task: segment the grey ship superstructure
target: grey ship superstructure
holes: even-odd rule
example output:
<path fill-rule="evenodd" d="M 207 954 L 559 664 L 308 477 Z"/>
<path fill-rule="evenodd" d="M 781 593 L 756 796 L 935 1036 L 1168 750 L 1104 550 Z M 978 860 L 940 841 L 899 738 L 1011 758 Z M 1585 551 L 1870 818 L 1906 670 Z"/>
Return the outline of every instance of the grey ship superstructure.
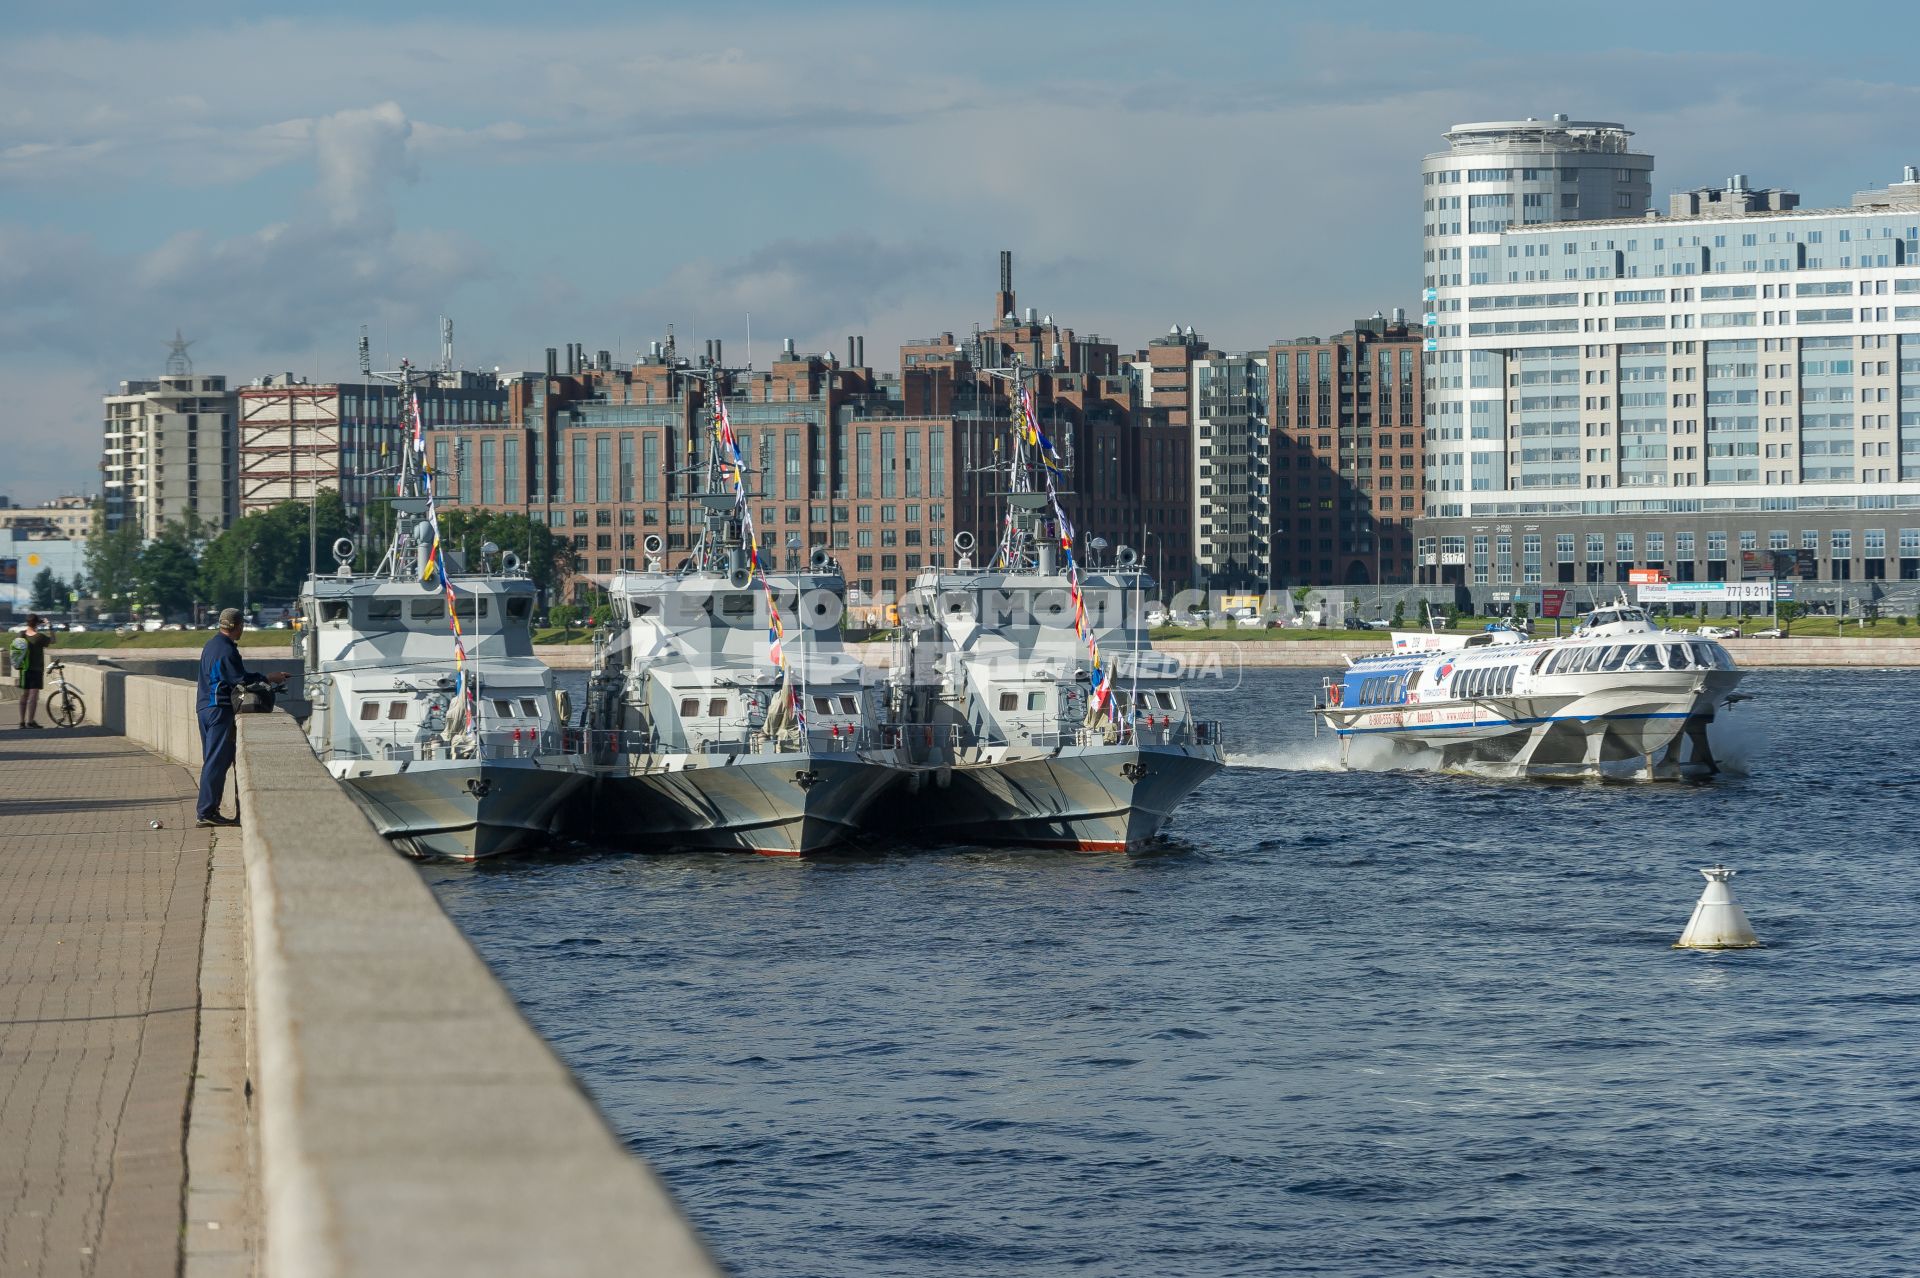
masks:
<path fill-rule="evenodd" d="M 1083 572 L 1073 560 L 1073 537 L 1051 475 L 1067 473 L 1065 461 L 1031 422 L 1032 408 L 1013 369 L 1016 431 L 1003 474 L 1008 486 L 1001 542 L 989 568 L 971 569 L 972 537 L 964 531 L 955 538 L 958 568 L 922 575 L 909 595 L 893 678 L 895 716 L 915 726 L 901 732 L 911 765 L 906 786 L 915 824 L 949 838 L 1059 846 L 1088 851 L 1128 851 L 1159 838 L 1177 805 L 1224 765 L 1217 724 L 1194 719 L 1174 663 L 1153 653 L 1141 620 L 1152 582 L 1130 549 L 1119 547 L 1112 568 Z"/>
<path fill-rule="evenodd" d="M 795 856 L 826 850 L 858 831 L 873 801 L 894 782 L 892 735 L 882 727 L 880 699 L 863 664 L 840 645 L 845 583 L 825 550 L 815 551 L 807 572 L 767 573 L 754 550 L 743 462 L 732 449 L 730 430 L 716 420 L 698 500 L 702 531 L 690 554 L 669 571 L 657 534 L 646 538 L 647 568 L 616 574 L 607 588 L 614 624 L 597 642 L 589 696 L 588 739 L 600 772 L 593 825 L 601 840 L 649 851 L 688 847 Z M 724 394 L 725 372 L 703 365 L 710 395 Z"/>
<path fill-rule="evenodd" d="M 582 758 L 566 749 L 564 709 L 550 671 L 533 653 L 530 633 L 537 591 L 512 554 L 487 545 L 480 572 L 430 570 L 431 530 L 428 524 L 405 525 L 430 509 L 409 455 L 403 454 L 400 496 L 392 502 L 399 530 L 376 571 L 357 575 L 351 567 L 354 544 L 344 537 L 335 547 L 337 571 L 310 577 L 302 592 L 304 687 L 312 708 L 306 730 L 311 747 L 380 833 L 410 854 L 474 860 L 541 843 L 557 831 L 570 803 L 584 791 L 592 774 Z M 449 607 L 457 609 L 465 660 L 459 660 Z"/>

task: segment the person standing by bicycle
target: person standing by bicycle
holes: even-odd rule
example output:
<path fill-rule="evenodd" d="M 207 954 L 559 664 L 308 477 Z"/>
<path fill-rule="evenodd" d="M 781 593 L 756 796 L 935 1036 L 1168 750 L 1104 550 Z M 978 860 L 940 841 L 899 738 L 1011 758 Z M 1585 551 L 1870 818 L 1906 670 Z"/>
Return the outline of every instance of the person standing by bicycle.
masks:
<path fill-rule="evenodd" d="M 45 629 L 47 620 L 39 614 L 29 614 L 23 633 L 12 641 L 12 658 L 21 695 L 21 729 L 44 729 L 45 725 L 37 721 L 37 715 L 46 667 L 45 649 L 55 641 L 53 635 Z"/>
<path fill-rule="evenodd" d="M 203 743 L 203 767 L 196 814 L 196 827 L 239 826 L 238 818 L 226 818 L 220 814 L 227 777 L 234 759 L 235 735 L 233 692 L 236 687 L 259 679 L 244 667 L 236 641 L 245 627 L 240 609 L 228 608 L 220 613 L 217 634 L 206 643 L 200 658 L 196 697 L 197 716 Z M 282 672 L 267 677 L 275 684 L 285 683 L 288 676 Z"/>

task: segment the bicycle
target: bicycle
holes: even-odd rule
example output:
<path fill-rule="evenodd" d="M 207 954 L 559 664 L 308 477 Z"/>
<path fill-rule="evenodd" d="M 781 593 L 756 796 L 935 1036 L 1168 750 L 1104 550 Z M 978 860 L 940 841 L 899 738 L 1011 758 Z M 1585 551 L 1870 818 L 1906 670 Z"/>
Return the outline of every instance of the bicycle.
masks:
<path fill-rule="evenodd" d="M 47 669 L 55 678 L 54 686 L 45 697 L 43 704 L 48 716 L 56 725 L 66 728 L 76 727 L 86 719 L 86 709 L 83 697 L 63 678 L 64 662 L 52 662 Z"/>

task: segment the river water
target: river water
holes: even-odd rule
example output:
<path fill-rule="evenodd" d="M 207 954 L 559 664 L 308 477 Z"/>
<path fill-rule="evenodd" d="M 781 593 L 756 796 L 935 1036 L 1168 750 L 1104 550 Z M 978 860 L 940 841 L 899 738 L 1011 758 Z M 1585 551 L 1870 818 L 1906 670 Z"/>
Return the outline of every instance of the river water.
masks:
<path fill-rule="evenodd" d="M 1920 854 L 1919 672 L 1756 671 L 1726 727 L 1740 771 L 1704 785 L 1552 785 L 1426 774 L 1338 771 L 1302 713 L 1319 675 L 1275 669 L 1198 694 L 1229 731 L 1232 765 L 1189 802 L 1163 852 L 1094 856 L 1016 849 L 883 847 L 821 861 L 594 853 L 423 871 L 441 900 L 635 1149 L 660 1171 L 726 1265 L 739 1276 L 1920 1273 Z M 1711 956 L 1670 950 L 1715 860 L 1739 867 L 1735 889 L 1768 949 Z"/>

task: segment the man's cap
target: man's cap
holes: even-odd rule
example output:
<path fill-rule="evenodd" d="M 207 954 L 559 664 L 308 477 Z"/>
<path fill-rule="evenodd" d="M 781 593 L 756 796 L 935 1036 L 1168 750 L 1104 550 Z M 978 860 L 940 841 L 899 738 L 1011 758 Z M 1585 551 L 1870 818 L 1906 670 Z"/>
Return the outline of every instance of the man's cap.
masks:
<path fill-rule="evenodd" d="M 222 610 L 219 616 L 219 625 L 223 628 L 240 625 L 244 616 L 238 608 L 230 607 Z"/>

